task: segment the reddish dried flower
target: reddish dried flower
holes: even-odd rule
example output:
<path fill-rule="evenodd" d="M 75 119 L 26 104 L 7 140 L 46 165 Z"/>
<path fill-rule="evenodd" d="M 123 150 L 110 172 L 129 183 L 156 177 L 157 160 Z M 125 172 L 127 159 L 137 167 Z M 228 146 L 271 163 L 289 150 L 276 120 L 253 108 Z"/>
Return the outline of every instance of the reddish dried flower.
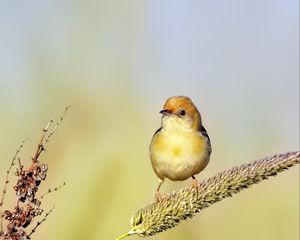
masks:
<path fill-rule="evenodd" d="M 25 200 L 27 200 L 35 204 L 37 203 L 35 196 L 39 186 L 41 182 L 42 181 L 46 179 L 47 173 L 48 168 L 46 164 L 41 164 L 41 163 L 37 161 L 36 160 L 28 170 L 21 170 L 16 172 L 16 174 L 19 178 L 17 183 L 14 187 L 14 189 L 21 202 L 25 202 Z"/>

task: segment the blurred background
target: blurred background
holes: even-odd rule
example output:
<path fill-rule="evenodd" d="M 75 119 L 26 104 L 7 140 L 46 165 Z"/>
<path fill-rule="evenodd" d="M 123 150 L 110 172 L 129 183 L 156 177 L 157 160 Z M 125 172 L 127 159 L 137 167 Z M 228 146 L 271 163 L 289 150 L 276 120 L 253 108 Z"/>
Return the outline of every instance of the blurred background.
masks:
<path fill-rule="evenodd" d="M 129 230 L 129 220 L 133 212 L 153 200 L 157 179 L 152 169 L 148 155 L 148 146 L 154 132 L 160 125 L 160 111 L 165 100 L 170 96 L 179 94 L 190 96 L 202 113 L 204 124 L 211 138 L 213 151 L 209 166 L 198 177 L 199 181 L 224 169 L 276 153 L 299 149 L 299 1 L 294 0 L 256 1 L 107 1 L 71 1 L 63 0 L 41 1 L 12 1 L 0 1 L 0 106 L 1 110 L 0 129 L 0 179 L 4 182 L 5 172 L 16 149 L 23 139 L 29 138 L 21 155 L 24 163 L 29 164 L 42 130 L 49 120 L 58 118 L 68 104 L 73 105 L 70 112 L 50 142 L 43 159 L 49 166 L 48 177 L 40 193 L 65 181 L 67 185 L 58 192 L 50 195 L 42 202 L 46 210 L 56 205 L 54 211 L 32 238 L 47 240 L 102 239 L 111 240 Z M 203 211 L 194 218 L 173 229 L 150 238 L 154 240 L 209 239 L 289 239 L 294 240 L 299 239 L 299 166 L 290 170 Z M 187 181 L 174 183 L 167 180 L 161 192 L 169 192 L 191 184 Z M 7 207 L 13 205 L 15 197 L 12 190 L 6 199 Z M 15 179 L 11 177 L 10 191 Z M 132 235 L 132 240 L 141 238 Z"/>

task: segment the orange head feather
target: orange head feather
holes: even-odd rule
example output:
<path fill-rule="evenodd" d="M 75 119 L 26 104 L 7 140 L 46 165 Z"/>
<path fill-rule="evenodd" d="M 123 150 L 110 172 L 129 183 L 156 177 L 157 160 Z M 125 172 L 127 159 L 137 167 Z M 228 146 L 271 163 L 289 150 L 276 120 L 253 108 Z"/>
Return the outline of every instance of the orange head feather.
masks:
<path fill-rule="evenodd" d="M 168 98 L 165 104 L 164 105 L 164 109 L 160 112 L 163 114 L 169 114 L 182 118 L 187 118 L 191 123 L 192 128 L 197 130 L 201 127 L 202 123 L 201 120 L 201 116 L 197 108 L 191 100 L 190 98 L 183 96 L 173 96 L 169 98 Z"/>

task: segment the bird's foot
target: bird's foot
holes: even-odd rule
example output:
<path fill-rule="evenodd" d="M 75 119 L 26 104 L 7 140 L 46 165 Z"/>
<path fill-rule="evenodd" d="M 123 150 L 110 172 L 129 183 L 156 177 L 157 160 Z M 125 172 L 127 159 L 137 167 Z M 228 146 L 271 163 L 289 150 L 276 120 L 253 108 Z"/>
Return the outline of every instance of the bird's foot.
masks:
<path fill-rule="evenodd" d="M 161 202 L 168 197 L 166 196 L 168 195 L 163 195 L 158 191 L 156 191 L 155 196 L 155 202 Z"/>
<path fill-rule="evenodd" d="M 196 178 L 193 178 L 192 182 L 191 186 L 192 184 L 192 187 L 197 189 L 200 188 L 200 185 Z"/>

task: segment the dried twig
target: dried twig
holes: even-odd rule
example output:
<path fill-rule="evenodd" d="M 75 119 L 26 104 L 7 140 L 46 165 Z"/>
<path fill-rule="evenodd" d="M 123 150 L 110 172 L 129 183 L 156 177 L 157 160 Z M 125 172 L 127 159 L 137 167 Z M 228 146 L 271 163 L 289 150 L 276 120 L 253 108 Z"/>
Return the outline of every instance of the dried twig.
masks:
<path fill-rule="evenodd" d="M 212 177 L 200 183 L 199 187 L 197 188 L 190 186 L 168 195 L 161 202 L 154 202 L 139 210 L 131 217 L 131 230 L 119 238 L 118 239 L 124 238 L 130 235 L 136 234 L 142 237 L 146 237 L 151 236 L 175 226 L 182 220 L 187 220 L 203 209 L 208 207 L 217 202 L 238 192 L 264 180 L 271 176 L 275 176 L 278 173 L 300 163 L 300 151 L 295 152 L 289 152 L 280 154 L 276 154 L 272 156 L 223 171 Z"/>
<path fill-rule="evenodd" d="M 37 161 L 38 158 L 43 151 L 45 151 L 45 147 L 48 142 L 57 129 L 60 124 L 64 119 L 68 112 L 71 106 L 70 105 L 66 107 L 64 112 L 62 116 L 56 121 L 54 125 L 53 126 L 54 121 L 52 120 L 49 121 L 47 125 L 43 130 L 43 134 L 38 145 L 36 152 L 33 158 L 32 159 L 33 162 Z"/>
<path fill-rule="evenodd" d="M 36 225 L 35 226 L 27 236 L 27 239 L 31 239 L 31 235 L 36 232 L 36 230 L 45 220 L 46 222 L 47 217 L 51 214 L 55 207 L 54 205 L 48 212 L 47 211 L 44 217 L 43 217 L 41 221 L 37 221 Z"/>
<path fill-rule="evenodd" d="M 43 133 L 39 143 L 37 147 L 37 149 L 34 156 L 33 156 L 32 160 L 33 162 L 37 162 L 40 155 L 45 149 L 44 139 L 49 129 L 53 122 L 53 120 L 50 120 L 45 128 L 43 129 Z"/>
<path fill-rule="evenodd" d="M 59 190 L 64 186 L 67 184 L 64 182 L 62 184 L 57 187 L 53 188 L 49 188 L 47 192 L 40 196 L 39 199 L 42 199 L 47 195 L 53 192 L 55 192 Z"/>
<path fill-rule="evenodd" d="M 49 141 L 53 134 L 54 134 L 58 127 L 64 119 L 66 116 L 68 112 L 71 107 L 71 105 L 70 105 L 66 107 L 64 112 L 62 116 L 56 121 L 52 129 L 50 129 L 48 136 L 46 136 L 44 141 L 43 143 L 44 148 L 45 146 Z"/>
<path fill-rule="evenodd" d="M 7 189 L 7 186 L 9 182 L 9 176 L 13 166 L 15 165 L 15 160 L 16 160 L 19 153 L 23 147 L 25 142 L 25 140 L 23 140 L 21 144 L 17 149 L 14 156 L 13 157 L 8 170 L 7 169 L 6 174 L 4 186 L 2 192 L 0 203 L 0 232 L 3 232 L 3 212 L 2 208 L 3 206 L 6 193 Z"/>
<path fill-rule="evenodd" d="M 0 208 L 1 219 L 0 240 L 21 240 L 30 239 L 31 236 L 36 230 L 46 219 L 53 210 L 48 211 L 42 220 L 37 222 L 36 226 L 31 231 L 29 234 L 24 230 L 33 223 L 35 218 L 43 213 L 43 209 L 41 207 L 41 199 L 50 193 L 59 190 L 65 183 L 60 186 L 53 189 L 50 188 L 47 193 L 38 198 L 37 199 L 36 195 L 42 182 L 47 178 L 48 166 L 40 160 L 41 154 L 45 149 L 45 147 L 56 130 L 65 117 L 70 106 L 67 106 L 63 115 L 55 122 L 51 119 L 43 130 L 42 136 L 35 151 L 31 164 L 28 168 L 24 168 L 20 158 L 17 158 L 18 154 L 23 146 L 23 144 L 18 148 L 7 172 L 4 188 L 2 194 Z M 2 207 L 4 203 L 4 198 L 9 180 L 9 174 L 12 168 L 15 164 L 16 159 L 18 159 L 18 167 L 15 172 L 15 173 L 18 178 L 16 185 L 13 187 L 16 193 L 17 199 L 15 206 L 12 210 L 7 210 L 3 211 Z M 3 224 L 3 220 L 9 221 L 4 232 Z"/>

